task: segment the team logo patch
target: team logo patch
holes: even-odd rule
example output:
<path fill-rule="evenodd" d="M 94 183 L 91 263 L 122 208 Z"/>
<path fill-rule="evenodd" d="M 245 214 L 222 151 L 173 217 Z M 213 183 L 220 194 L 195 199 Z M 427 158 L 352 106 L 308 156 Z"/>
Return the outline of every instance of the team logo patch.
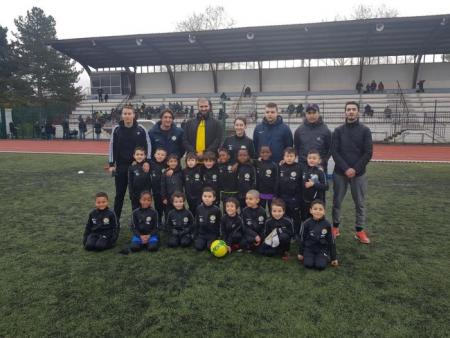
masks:
<path fill-rule="evenodd" d="M 217 175 L 215 174 L 213 174 L 212 177 L 213 180 L 216 180 L 217 179 Z"/>
<path fill-rule="evenodd" d="M 321 230 L 322 235 L 326 235 L 327 233 L 327 229 L 322 229 L 322 232 Z"/>
<path fill-rule="evenodd" d="M 97 224 L 96 220 L 97 219 L 93 218 L 91 220 L 93 224 Z"/>
<path fill-rule="evenodd" d="M 295 172 L 291 172 L 291 177 L 296 177 L 297 175 L 297 173 Z"/>
<path fill-rule="evenodd" d="M 199 216 L 199 222 L 204 222 L 204 218 L 201 216 Z"/>
<path fill-rule="evenodd" d="M 171 140 L 172 138 L 172 141 L 176 141 L 177 139 L 177 137 L 176 136 L 172 136 Z"/>
<path fill-rule="evenodd" d="M 250 174 L 246 173 L 244 176 L 245 179 L 248 180 L 250 179 Z"/>
<path fill-rule="evenodd" d="M 211 215 L 210 217 L 210 221 L 213 222 L 217 221 L 216 220 L 216 216 L 215 215 Z"/>
<path fill-rule="evenodd" d="M 195 174 L 195 178 L 198 179 L 200 178 L 200 175 L 199 174 Z"/>
<path fill-rule="evenodd" d="M 109 224 L 110 220 L 109 222 L 109 218 L 104 218 L 103 221 L 104 224 Z"/>
<path fill-rule="evenodd" d="M 140 132 L 139 131 L 135 134 L 140 135 Z"/>
<path fill-rule="evenodd" d="M 258 219 L 259 222 L 263 222 L 264 221 L 264 217 L 263 216 L 259 216 Z"/>
<path fill-rule="evenodd" d="M 230 171 L 231 172 L 233 167 L 230 165 L 229 167 L 228 165 L 228 169 L 227 167 L 228 171 Z"/>
<path fill-rule="evenodd" d="M 146 222 L 150 222 L 152 218 L 149 216 L 147 217 L 146 218 Z"/>
<path fill-rule="evenodd" d="M 188 221 L 188 217 L 184 217 L 183 220 L 184 223 L 187 223 Z"/>
<path fill-rule="evenodd" d="M 266 171 L 266 175 L 270 176 L 272 172 L 273 171 L 269 169 L 267 170 Z"/>

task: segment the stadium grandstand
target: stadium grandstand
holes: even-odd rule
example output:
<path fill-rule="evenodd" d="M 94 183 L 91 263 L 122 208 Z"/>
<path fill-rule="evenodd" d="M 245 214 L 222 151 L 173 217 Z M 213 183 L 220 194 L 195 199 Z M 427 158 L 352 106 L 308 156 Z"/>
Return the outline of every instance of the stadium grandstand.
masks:
<path fill-rule="evenodd" d="M 147 34 L 57 40 L 50 43 L 52 47 L 79 62 L 90 76 L 91 85 L 83 100 L 72 114 L 70 120 L 71 128 L 77 128 L 79 117 L 102 118 L 104 131 L 102 137 L 107 138 L 112 126 L 117 120 L 123 103 L 130 102 L 138 108 L 140 118 L 157 119 L 160 108 L 169 107 L 175 110 L 178 124 L 192 115 L 198 97 L 210 97 L 213 111 L 223 122 L 227 130 L 236 116 L 246 117 L 250 120 L 248 133 L 252 133 L 255 121 L 261 117 L 267 102 L 277 102 L 284 120 L 295 130 L 302 120 L 302 108 L 309 103 L 317 103 L 325 121 L 331 129 L 342 123 L 344 102 L 355 99 L 360 102 L 362 120 L 372 128 L 374 140 L 381 142 L 450 143 L 450 15 L 386 18 L 287 25 L 237 28 L 208 31 Z M 109 96 L 108 102 L 99 102 L 98 91 Z M 372 82 L 376 83 L 375 90 L 369 88 Z M 364 113 L 367 104 L 371 108 Z"/>

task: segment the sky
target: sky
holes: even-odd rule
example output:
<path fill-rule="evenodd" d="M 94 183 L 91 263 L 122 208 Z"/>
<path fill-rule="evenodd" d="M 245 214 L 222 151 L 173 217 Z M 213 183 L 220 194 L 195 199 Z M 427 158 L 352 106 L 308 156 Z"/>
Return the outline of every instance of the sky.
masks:
<path fill-rule="evenodd" d="M 176 24 L 194 13 L 202 12 L 208 6 L 223 6 L 228 16 L 235 20 L 235 27 L 275 25 L 329 21 L 352 13 L 354 7 L 361 3 L 368 4 L 362 0 L 312 1 L 289 0 L 266 1 L 238 0 L 229 0 L 225 1 L 211 0 L 190 1 L 186 0 L 147 1 L 143 0 L 129 0 L 117 2 L 109 1 L 90 1 L 82 0 L 74 1 L 52 0 L 18 0 L 3 2 L 0 12 L 0 25 L 8 27 L 9 31 L 15 31 L 14 19 L 21 15 L 23 16 L 34 6 L 42 8 L 47 15 L 52 15 L 56 21 L 57 37 L 61 39 L 117 35 L 171 32 L 175 30 Z M 421 1 L 403 0 L 390 0 L 386 5 L 399 11 L 399 16 L 412 16 L 442 14 L 450 14 L 450 1 L 436 0 Z M 84 86 L 89 83 L 87 75 L 83 74 L 79 82 Z M 369 4 L 378 4 L 375 0 Z"/>

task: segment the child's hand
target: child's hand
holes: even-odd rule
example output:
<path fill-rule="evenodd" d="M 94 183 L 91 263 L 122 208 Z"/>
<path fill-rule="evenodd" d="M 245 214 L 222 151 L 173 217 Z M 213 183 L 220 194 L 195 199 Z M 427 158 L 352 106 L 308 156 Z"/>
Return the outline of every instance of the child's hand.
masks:
<path fill-rule="evenodd" d="M 306 188 L 310 188 L 314 186 L 314 182 L 311 180 L 307 180 L 309 181 L 305 182 L 305 186 Z"/>
<path fill-rule="evenodd" d="M 148 235 L 141 235 L 140 238 L 143 244 L 146 244 L 148 241 L 150 236 Z"/>
<path fill-rule="evenodd" d="M 261 242 L 261 238 L 258 234 L 255 238 L 255 245 L 258 246 L 259 246 Z"/>
<path fill-rule="evenodd" d="M 232 249 L 230 246 L 227 246 L 228 253 L 231 253 Z"/>
<path fill-rule="evenodd" d="M 238 163 L 235 163 L 232 167 L 232 172 L 235 173 L 236 172 L 238 167 Z"/>
<path fill-rule="evenodd" d="M 301 262 L 303 262 L 304 258 L 304 256 L 299 254 L 298 253 L 297 259 Z"/>
<path fill-rule="evenodd" d="M 167 177 L 171 177 L 172 176 L 174 171 L 171 169 L 167 169 L 165 173 L 165 174 Z"/>
<path fill-rule="evenodd" d="M 167 205 L 168 201 L 167 199 L 163 199 L 163 204 Z"/>
<path fill-rule="evenodd" d="M 143 167 L 142 167 L 144 172 L 147 173 L 150 171 L 150 167 L 149 163 L 145 162 L 143 165 Z"/>
<path fill-rule="evenodd" d="M 338 266 L 338 260 L 333 260 L 332 262 L 331 260 L 331 265 L 335 267 Z"/>

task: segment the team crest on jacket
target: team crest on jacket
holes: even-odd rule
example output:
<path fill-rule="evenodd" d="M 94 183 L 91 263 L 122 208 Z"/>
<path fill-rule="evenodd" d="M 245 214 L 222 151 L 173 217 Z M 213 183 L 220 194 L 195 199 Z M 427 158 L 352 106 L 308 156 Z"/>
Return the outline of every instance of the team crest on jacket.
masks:
<path fill-rule="evenodd" d="M 326 235 L 327 233 L 327 229 L 322 229 L 322 235 Z"/>
<path fill-rule="evenodd" d="M 152 218 L 149 216 L 147 216 L 146 219 L 146 223 L 150 223 L 150 222 Z"/>
<path fill-rule="evenodd" d="M 259 222 L 263 222 L 264 221 L 264 217 L 263 216 L 259 216 L 258 219 Z"/>
<path fill-rule="evenodd" d="M 104 224 L 109 224 L 109 218 L 104 218 L 103 221 Z"/>
<path fill-rule="evenodd" d="M 230 164 L 227 168 L 229 172 L 231 172 L 233 167 L 232 167 Z"/>
<path fill-rule="evenodd" d="M 184 217 L 183 220 L 184 223 L 187 223 L 188 221 L 188 217 Z"/>
<path fill-rule="evenodd" d="M 266 170 L 266 176 L 270 176 L 272 174 L 272 170 L 271 169 L 267 169 L 269 170 Z"/>
<path fill-rule="evenodd" d="M 295 178 L 297 175 L 297 173 L 295 172 L 291 172 L 291 177 Z"/>
<path fill-rule="evenodd" d="M 215 174 L 213 174 L 212 177 L 213 180 L 216 180 L 217 179 L 217 175 Z"/>
<path fill-rule="evenodd" d="M 250 174 L 246 173 L 244 176 L 245 180 L 249 180 L 250 178 Z"/>
<path fill-rule="evenodd" d="M 93 224 L 97 224 L 97 220 L 94 218 L 91 219 L 91 220 Z"/>
<path fill-rule="evenodd" d="M 195 179 L 199 179 L 200 177 L 200 175 L 199 174 L 195 174 Z"/>
<path fill-rule="evenodd" d="M 139 131 L 135 134 L 140 135 L 140 131 Z"/>
<path fill-rule="evenodd" d="M 171 137 L 172 141 L 176 141 L 177 139 L 178 138 L 174 135 L 173 137 L 172 135 L 172 139 Z"/>
<path fill-rule="evenodd" d="M 210 217 L 210 221 L 213 222 L 217 221 L 216 220 L 216 216 L 215 215 L 211 215 Z"/>

